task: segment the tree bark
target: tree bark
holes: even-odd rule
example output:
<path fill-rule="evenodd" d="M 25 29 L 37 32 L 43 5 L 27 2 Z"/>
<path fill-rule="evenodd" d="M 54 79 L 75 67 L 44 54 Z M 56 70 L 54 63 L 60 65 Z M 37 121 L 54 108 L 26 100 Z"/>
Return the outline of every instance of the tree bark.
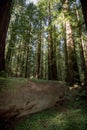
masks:
<path fill-rule="evenodd" d="M 51 6 L 49 1 L 48 12 L 49 10 L 48 15 L 48 20 L 49 26 L 48 24 L 49 29 L 48 32 L 49 30 L 48 34 L 49 32 L 48 39 L 48 80 L 57 80 L 57 67 L 56 63 L 55 52 L 54 53 L 55 49 L 55 42 L 53 40 L 53 33 L 52 35 L 53 31 L 52 33 L 53 29 L 52 31 L 52 25 L 51 12 Z"/>
<path fill-rule="evenodd" d="M 41 46 L 42 38 L 41 34 L 42 36 L 41 32 L 42 24 L 40 20 L 40 28 L 39 39 L 37 47 L 37 63 L 36 74 L 36 78 L 39 79 L 41 78 L 40 69 L 41 71 L 41 48 L 42 44 Z"/>
<path fill-rule="evenodd" d="M 82 7 L 82 9 L 83 13 L 86 26 L 86 30 L 87 28 L 87 0 L 80 0 Z"/>
<path fill-rule="evenodd" d="M 11 11 L 10 13 L 11 8 L 12 0 L 4 0 L 0 1 L 0 71 L 4 71 L 5 69 L 5 44 L 6 36 L 7 32 L 10 19 L 10 17 Z"/>
<path fill-rule="evenodd" d="M 84 73 L 84 84 L 87 85 L 87 58 L 84 56 L 86 55 L 85 52 L 85 47 L 83 39 L 83 36 L 81 34 L 81 42 L 80 47 L 81 51 L 80 49 L 81 52 L 82 64 L 83 69 Z M 87 47 L 86 48 L 87 50 Z"/>
<path fill-rule="evenodd" d="M 75 83 L 80 83 L 80 79 L 79 74 L 77 62 L 75 48 L 75 46 L 72 33 L 72 29 L 71 25 L 70 20 L 66 20 L 65 24 L 66 28 L 66 43 L 67 55 L 65 56 L 67 56 L 66 60 L 67 58 L 66 66 L 67 64 L 66 69 L 66 82 L 67 82 L 71 85 L 73 85 Z M 65 15 L 67 15 L 68 11 L 68 0 L 66 0 L 64 6 Z"/>
<path fill-rule="evenodd" d="M 84 84 L 87 84 L 87 68 L 85 60 L 84 52 L 85 50 L 84 51 L 83 40 L 82 31 L 80 26 L 78 24 L 78 33 L 80 38 L 79 45 L 80 51 L 80 55 L 82 62 L 81 66 L 84 74 Z M 80 17 L 79 18 L 79 14 L 76 3 L 75 6 L 76 15 L 78 23 L 79 23 Z"/>
<path fill-rule="evenodd" d="M 29 70 L 29 65 L 30 67 L 29 62 L 29 57 L 30 49 L 28 45 L 26 45 L 26 55 L 25 68 L 25 78 L 30 77 Z"/>

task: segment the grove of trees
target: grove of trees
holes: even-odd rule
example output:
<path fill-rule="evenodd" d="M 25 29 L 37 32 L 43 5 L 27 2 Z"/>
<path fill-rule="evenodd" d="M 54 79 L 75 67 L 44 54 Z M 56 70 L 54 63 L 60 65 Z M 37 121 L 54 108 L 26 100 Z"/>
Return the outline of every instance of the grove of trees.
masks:
<path fill-rule="evenodd" d="M 85 85 L 87 82 L 87 33 L 85 25 L 87 26 L 87 10 L 85 0 L 47 0 L 39 0 L 36 5 L 32 2 L 26 3 L 26 1 L 22 0 L 14 0 L 12 3 L 12 0 L 3 0 L 1 1 L 0 2 L 0 72 L 5 71 L 7 74 L 7 76 L 24 77 L 40 79 L 48 80 L 52 80 L 65 81 L 69 84 L 72 85 L 76 83 L 80 84 L 84 83 Z M 6 37 L 7 34 L 7 39 Z"/>

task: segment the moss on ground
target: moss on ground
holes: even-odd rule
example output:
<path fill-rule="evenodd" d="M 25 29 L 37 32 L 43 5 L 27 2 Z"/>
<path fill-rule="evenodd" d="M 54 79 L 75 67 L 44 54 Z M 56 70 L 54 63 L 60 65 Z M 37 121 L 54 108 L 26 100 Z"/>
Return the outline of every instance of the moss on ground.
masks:
<path fill-rule="evenodd" d="M 68 112 L 63 112 L 59 113 L 57 110 L 53 109 L 50 109 L 36 114 L 34 114 L 26 118 L 16 125 L 15 130 L 87 130 L 87 115 L 84 113 L 83 112 L 81 109 L 71 109 L 66 111 Z M 11 128 L 10 130 L 12 130 Z"/>

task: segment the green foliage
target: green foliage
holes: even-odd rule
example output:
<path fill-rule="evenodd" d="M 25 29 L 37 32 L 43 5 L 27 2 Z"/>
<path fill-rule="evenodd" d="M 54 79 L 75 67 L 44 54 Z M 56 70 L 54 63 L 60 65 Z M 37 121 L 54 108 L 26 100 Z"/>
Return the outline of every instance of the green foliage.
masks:
<path fill-rule="evenodd" d="M 59 112 L 53 109 L 49 109 L 49 110 L 44 111 L 30 116 L 26 118 L 16 126 L 15 130 L 75 130 L 73 129 L 78 130 L 86 130 L 87 124 L 87 116 L 85 115 L 84 114 L 81 109 L 75 109 L 75 110 L 73 109 L 69 110 L 66 112 L 59 113 Z"/>
<path fill-rule="evenodd" d="M 87 42 L 86 32 L 84 28 L 84 19 L 83 21 L 81 6 L 79 2 L 72 1 L 68 1 L 67 5 L 65 5 L 65 0 L 59 1 L 61 0 L 49 0 L 51 1 L 43 0 L 39 0 L 36 5 L 34 3 L 30 2 L 29 4 L 24 4 L 27 3 L 22 0 L 23 1 L 14 0 L 14 5 L 13 9 L 10 23 L 8 31 L 6 49 L 6 70 L 9 76 L 15 76 L 19 77 L 19 76 L 23 77 L 36 78 L 37 76 L 36 72 L 37 70 L 37 60 L 38 62 L 37 54 L 40 50 L 41 48 L 40 58 L 41 59 L 40 64 L 39 71 L 40 69 L 40 78 L 43 79 L 48 79 L 48 70 L 49 72 L 48 65 L 48 49 L 50 44 L 49 39 L 49 34 L 53 35 L 52 36 L 51 42 L 52 40 L 54 46 L 55 43 L 55 47 L 53 47 L 53 56 L 53 60 L 51 64 L 55 61 L 57 61 L 55 63 L 57 67 L 53 67 L 57 69 L 57 79 L 60 80 L 65 81 L 66 79 L 66 62 L 67 58 L 65 52 L 66 54 L 67 50 L 65 46 L 66 42 L 66 33 L 65 24 L 67 20 L 69 20 L 72 27 L 72 39 L 74 40 L 75 46 L 75 50 L 78 64 L 79 72 L 79 73 L 75 71 L 74 77 L 75 81 L 79 82 L 77 79 L 78 75 L 80 75 L 80 78 L 81 82 L 84 82 L 84 66 L 82 66 L 83 62 L 82 61 L 83 59 L 80 53 L 81 48 L 79 43 L 81 43 L 81 35 L 84 37 L 83 40 L 85 46 Z M 49 1 L 50 3 L 50 13 L 51 23 L 49 27 Z M 41 47 L 38 52 L 38 47 L 39 43 L 41 43 Z M 74 60 L 72 60 L 72 65 L 74 62 Z M 75 68 L 77 67 L 72 67 Z"/>

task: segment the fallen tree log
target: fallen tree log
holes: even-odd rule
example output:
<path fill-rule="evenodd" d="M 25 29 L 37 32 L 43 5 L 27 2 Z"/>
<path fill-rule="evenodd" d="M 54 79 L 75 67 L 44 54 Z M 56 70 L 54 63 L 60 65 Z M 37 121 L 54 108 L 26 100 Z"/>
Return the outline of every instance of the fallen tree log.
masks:
<path fill-rule="evenodd" d="M 58 82 L 51 82 L 51 81 L 48 83 L 38 83 L 33 81 L 27 81 L 29 82 L 25 85 L 17 88 L 6 90 L 0 93 L 0 117 L 3 118 L 9 119 L 13 118 L 17 118 L 33 113 L 38 112 L 47 108 L 49 108 L 53 106 L 57 103 L 63 98 L 65 94 L 68 90 L 68 87 L 63 84 L 64 83 Z"/>

